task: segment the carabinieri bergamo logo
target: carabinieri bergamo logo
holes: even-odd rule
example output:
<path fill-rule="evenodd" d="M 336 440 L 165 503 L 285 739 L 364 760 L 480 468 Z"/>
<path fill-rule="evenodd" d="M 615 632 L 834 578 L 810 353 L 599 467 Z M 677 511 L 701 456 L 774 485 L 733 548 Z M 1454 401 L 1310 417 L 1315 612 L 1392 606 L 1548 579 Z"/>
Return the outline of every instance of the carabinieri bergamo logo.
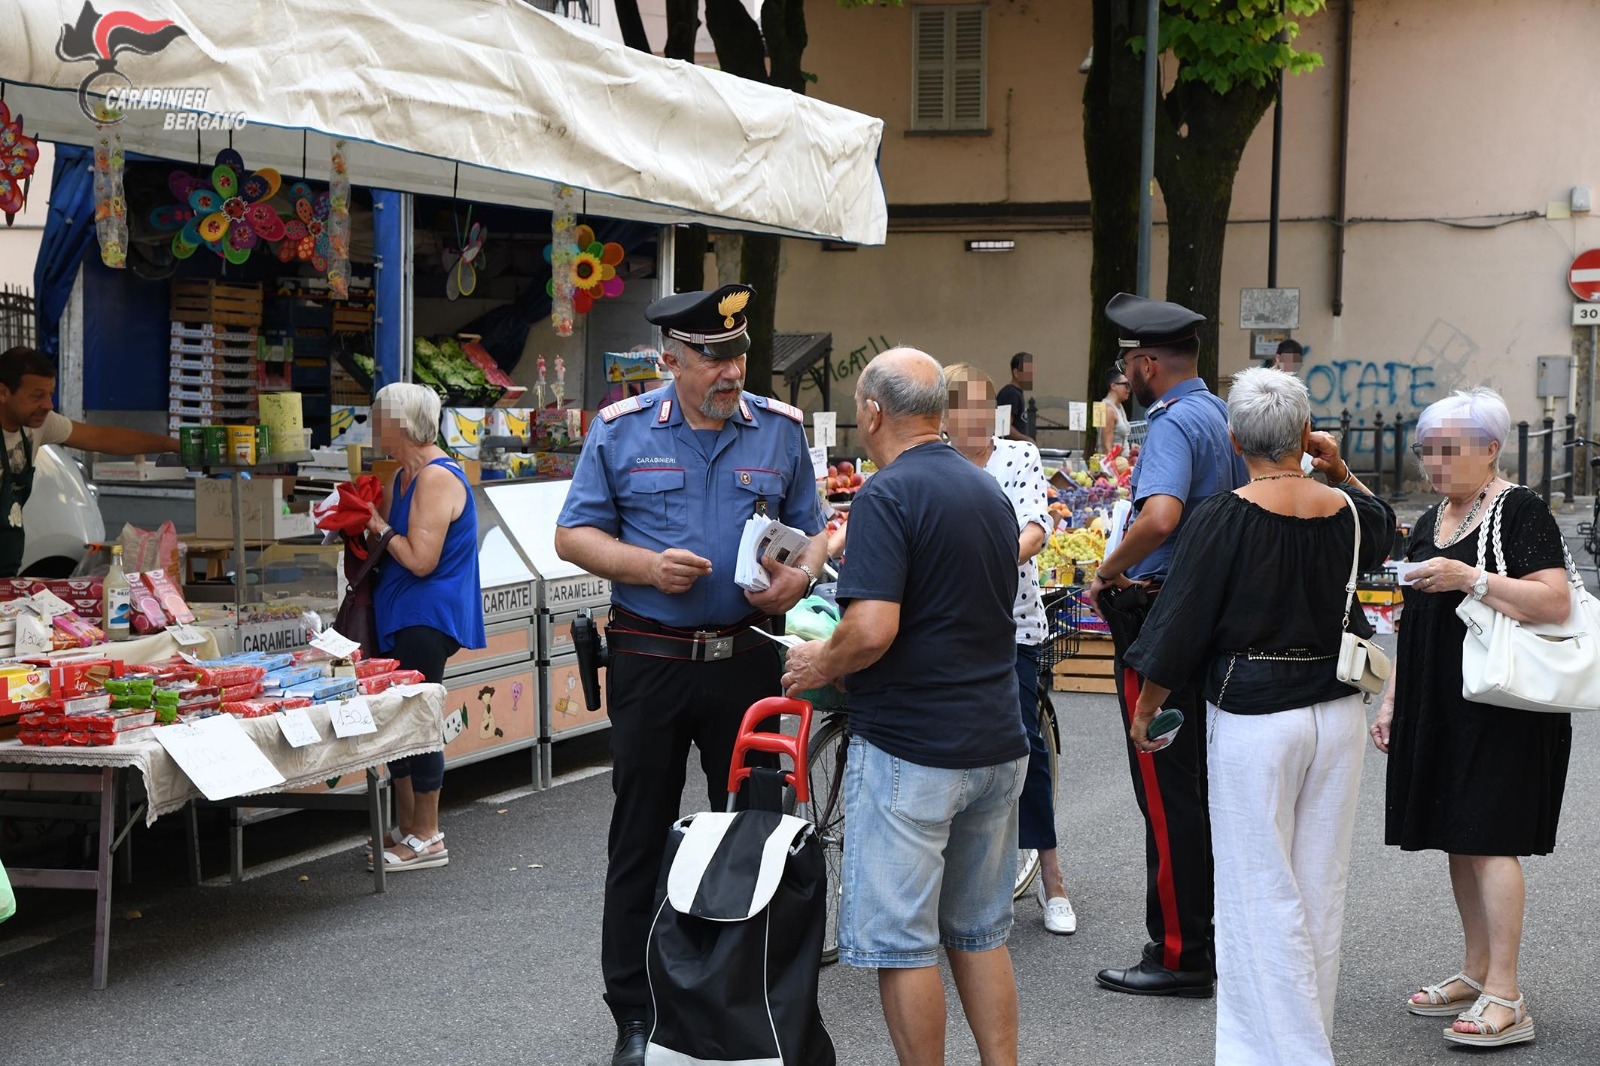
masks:
<path fill-rule="evenodd" d="M 195 113 L 206 110 L 209 90 L 198 88 L 137 88 L 118 68 L 118 56 L 125 53 L 151 56 L 188 32 L 170 20 L 150 20 L 130 11 L 114 11 L 102 16 L 86 1 L 76 23 L 63 25 L 56 48 L 57 57 L 64 62 L 94 62 L 96 67 L 79 83 L 78 96 L 81 110 L 90 121 L 103 125 L 118 123 L 127 110 L 166 110 L 162 128 L 169 130 L 233 130 L 245 127 L 246 119 L 242 112 L 226 114 Z M 91 95 L 102 95 L 105 101 L 98 106 L 91 104 Z"/>

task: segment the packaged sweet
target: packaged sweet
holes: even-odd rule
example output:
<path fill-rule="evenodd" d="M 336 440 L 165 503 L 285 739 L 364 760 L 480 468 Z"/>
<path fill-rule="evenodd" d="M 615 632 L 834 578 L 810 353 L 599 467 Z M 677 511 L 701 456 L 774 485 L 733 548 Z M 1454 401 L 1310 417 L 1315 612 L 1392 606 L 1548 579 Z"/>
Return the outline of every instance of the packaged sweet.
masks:
<path fill-rule="evenodd" d="M 149 699 L 155 694 L 156 682 L 151 678 L 124 677 L 120 679 L 113 678 L 103 681 L 103 688 L 115 698 L 135 697 Z"/>
<path fill-rule="evenodd" d="M 312 663 L 304 666 L 295 666 L 285 670 L 276 670 L 261 679 L 262 687 L 269 689 L 285 689 L 304 684 L 308 681 L 319 681 L 323 675 L 321 666 Z"/>
<path fill-rule="evenodd" d="M 91 733 L 91 745 L 96 746 L 115 746 L 139 743 L 154 739 L 154 725 L 139 728 L 108 733 L 104 732 Z"/>
<path fill-rule="evenodd" d="M 102 692 L 96 695 L 88 695 L 78 696 L 62 701 L 62 710 L 65 715 L 70 716 L 82 715 L 105 711 L 110 708 L 113 698 L 109 693 Z"/>
<path fill-rule="evenodd" d="M 51 666 L 51 690 L 54 695 L 68 697 L 86 694 L 98 694 L 103 690 L 105 680 L 123 677 L 125 670 L 123 662 L 106 658 L 84 658 L 56 663 Z"/>
<path fill-rule="evenodd" d="M 285 695 L 309 698 L 315 702 L 322 702 L 342 697 L 356 692 L 357 682 L 352 678 L 329 678 L 298 685 L 284 691 Z"/>
<path fill-rule="evenodd" d="M 187 625 L 195 622 L 195 616 L 182 595 L 174 585 L 164 570 L 144 571 L 140 576 L 141 581 L 156 598 L 162 610 L 174 623 Z"/>
<path fill-rule="evenodd" d="M 168 620 L 159 598 L 152 592 L 143 580 L 143 574 L 139 572 L 130 572 L 126 575 L 130 588 L 130 604 L 133 629 L 140 634 L 149 634 L 158 632 L 166 627 Z"/>
<path fill-rule="evenodd" d="M 279 700 L 267 698 L 254 698 L 237 701 L 224 701 L 221 705 L 222 712 L 241 718 L 251 718 L 264 717 L 274 713 L 282 707 Z"/>
<path fill-rule="evenodd" d="M 69 639 L 71 646 L 82 647 L 91 647 L 105 642 L 105 633 L 101 628 L 89 622 L 75 613 L 69 613 L 58 615 L 52 620 L 52 624 L 57 633 Z"/>
<path fill-rule="evenodd" d="M 361 679 L 359 684 L 363 694 L 371 695 L 381 693 L 394 686 L 399 685 L 420 683 L 424 678 L 420 672 L 412 670 L 395 670 Z"/>
<path fill-rule="evenodd" d="M 392 672 L 400 666 L 398 660 L 390 658 L 379 658 L 375 657 L 363 660 L 355 664 L 355 677 L 360 678 L 365 678 Z"/>
<path fill-rule="evenodd" d="M 195 669 L 199 679 L 204 683 L 228 687 L 258 682 L 266 675 L 267 670 L 261 666 L 249 665 L 209 665 L 203 664 Z"/>

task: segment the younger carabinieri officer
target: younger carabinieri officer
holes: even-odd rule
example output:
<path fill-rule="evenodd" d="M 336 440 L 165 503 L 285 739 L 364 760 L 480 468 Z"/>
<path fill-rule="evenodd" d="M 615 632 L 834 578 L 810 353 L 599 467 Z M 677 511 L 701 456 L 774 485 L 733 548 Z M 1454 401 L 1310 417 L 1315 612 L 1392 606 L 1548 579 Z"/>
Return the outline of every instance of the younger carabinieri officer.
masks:
<path fill-rule="evenodd" d="M 1167 574 L 1175 540 L 1193 503 L 1247 483 L 1249 473 L 1230 442 L 1226 404 L 1209 390 L 1197 374 L 1199 314 L 1177 304 L 1118 293 L 1107 305 L 1106 316 L 1120 328 L 1118 369 L 1129 379 L 1134 396 L 1148 409 L 1148 434 L 1131 478 L 1135 518 L 1114 550 L 1104 559 L 1089 591 L 1091 600 L 1109 625 L 1114 645 L 1117 692 L 1126 730 L 1142 680 L 1124 661 Z M 1167 705 L 1181 710 L 1186 719 L 1171 743 L 1157 754 L 1140 752 L 1125 738 L 1136 799 L 1146 823 L 1148 941 L 1136 966 L 1101 970 L 1096 979 L 1102 987 L 1131 994 L 1209 997 L 1214 993 L 1213 878 L 1206 779 L 1204 701 L 1195 685 L 1174 691 Z"/>
<path fill-rule="evenodd" d="M 826 559 L 824 524 L 799 409 L 743 390 L 749 338 L 744 310 L 754 291 L 732 284 L 713 292 L 684 293 L 656 300 L 644 315 L 664 331 L 663 360 L 674 376 L 672 385 L 603 409 L 587 437 L 555 535 L 558 556 L 614 583 L 608 639 L 612 657 L 607 680 L 615 801 L 609 835 L 601 950 L 607 1001 L 619 1026 L 613 1066 L 643 1066 L 651 1005 L 644 953 L 667 831 L 679 816 L 690 741 L 700 750 L 711 809 L 723 810 L 732 745 L 743 713 L 754 701 L 780 693 L 777 646 L 749 628 L 785 613 L 813 587 Z M 743 525 L 758 509 L 812 536 L 795 567 L 766 563 L 772 585 L 762 593 L 747 592 L 733 582 Z"/>

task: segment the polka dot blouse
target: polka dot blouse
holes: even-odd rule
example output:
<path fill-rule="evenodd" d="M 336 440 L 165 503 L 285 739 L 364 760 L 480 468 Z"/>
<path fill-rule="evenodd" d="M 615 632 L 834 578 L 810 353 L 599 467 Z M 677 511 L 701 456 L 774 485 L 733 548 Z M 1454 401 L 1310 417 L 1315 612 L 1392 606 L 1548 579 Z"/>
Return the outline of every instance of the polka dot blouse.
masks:
<path fill-rule="evenodd" d="M 1034 444 L 1024 441 L 994 438 L 994 450 L 986 465 L 986 471 L 998 481 L 1014 508 L 1019 531 L 1031 522 L 1049 534 L 1048 487 L 1043 474 L 1040 453 Z M 1031 645 L 1042 643 L 1047 635 L 1047 618 L 1042 604 L 1036 560 L 1030 559 L 1018 567 L 1018 587 L 1013 609 L 1017 643 Z"/>

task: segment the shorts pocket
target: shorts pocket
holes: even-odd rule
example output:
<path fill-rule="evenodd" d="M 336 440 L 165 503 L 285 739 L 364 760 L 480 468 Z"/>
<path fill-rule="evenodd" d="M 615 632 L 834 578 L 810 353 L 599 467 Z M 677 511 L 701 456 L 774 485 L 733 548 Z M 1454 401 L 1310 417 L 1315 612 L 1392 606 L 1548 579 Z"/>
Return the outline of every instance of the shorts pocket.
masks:
<path fill-rule="evenodd" d="M 891 810 L 896 817 L 924 829 L 934 829 L 948 824 L 965 805 L 969 776 L 967 771 L 929 767 L 896 758 L 894 764 Z"/>

